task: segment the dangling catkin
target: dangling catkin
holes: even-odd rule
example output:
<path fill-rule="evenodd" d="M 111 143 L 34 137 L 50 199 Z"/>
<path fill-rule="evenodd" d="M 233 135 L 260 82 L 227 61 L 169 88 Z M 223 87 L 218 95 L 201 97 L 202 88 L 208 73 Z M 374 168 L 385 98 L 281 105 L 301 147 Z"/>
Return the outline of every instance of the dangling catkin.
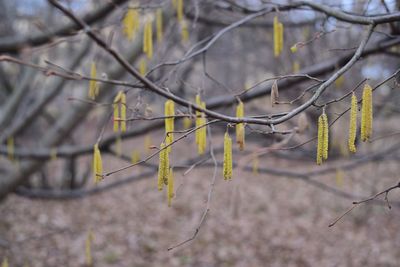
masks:
<path fill-rule="evenodd" d="M 152 33 L 152 21 L 149 19 L 148 19 L 144 27 L 143 46 L 143 51 L 147 56 L 150 60 L 153 56 L 153 52 Z"/>
<path fill-rule="evenodd" d="M 162 9 L 160 8 L 158 8 L 156 12 L 156 22 L 157 38 L 157 42 L 160 43 L 162 42 L 163 36 L 163 26 Z"/>
<path fill-rule="evenodd" d="M 161 143 L 159 155 L 159 159 L 158 174 L 158 190 L 161 191 L 162 191 L 164 183 L 163 179 L 164 175 L 165 165 L 165 155 L 166 149 L 164 149 L 165 147 L 164 143 Z"/>
<path fill-rule="evenodd" d="M 323 160 L 325 160 L 328 158 L 329 138 L 329 128 L 327 116 L 324 111 L 324 113 L 318 118 L 318 130 L 317 151 L 317 163 L 318 165 L 322 164 Z"/>
<path fill-rule="evenodd" d="M 183 13 L 184 15 L 183 8 L 183 0 L 177 0 L 176 6 L 177 12 L 177 18 L 178 22 L 181 22 L 183 19 Z"/>
<path fill-rule="evenodd" d="M 207 134 L 207 130 L 206 126 L 199 128 L 200 126 L 205 125 L 207 124 L 207 120 L 204 113 L 199 111 L 196 111 L 196 128 L 198 128 L 195 133 L 196 139 L 196 143 L 198 147 L 198 152 L 200 155 L 204 154 L 206 147 L 206 142 L 207 144 L 206 138 Z M 205 102 L 201 101 L 200 95 L 196 95 L 196 105 L 197 105 L 205 109 L 207 107 L 206 106 Z"/>
<path fill-rule="evenodd" d="M 357 98 L 354 92 L 353 93 L 351 98 L 351 102 L 350 119 L 349 132 L 348 147 L 350 152 L 354 153 L 356 152 L 356 148 L 355 144 L 357 129 L 357 108 L 358 110 L 357 102 Z"/>
<path fill-rule="evenodd" d="M 131 156 L 131 163 L 134 164 L 138 163 L 140 160 L 140 152 L 137 150 L 133 150 Z"/>
<path fill-rule="evenodd" d="M 224 180 L 230 180 L 232 177 L 232 140 L 227 131 L 224 136 L 224 151 L 223 170 L 223 174 Z"/>
<path fill-rule="evenodd" d="M 136 9 L 130 8 L 125 15 L 123 19 L 123 32 L 125 36 L 128 40 L 132 40 L 138 30 L 140 25 L 139 18 L 139 13 Z"/>
<path fill-rule="evenodd" d="M 122 95 L 122 91 L 119 91 L 115 98 L 114 97 L 113 108 L 113 130 L 114 132 L 118 132 L 120 128 L 120 110 L 119 103 L 121 100 Z"/>
<path fill-rule="evenodd" d="M 168 205 L 170 208 L 172 201 L 173 196 L 174 198 L 174 178 L 173 169 L 171 168 L 169 168 L 168 175 L 167 196 L 168 201 Z"/>
<path fill-rule="evenodd" d="M 91 63 L 91 67 L 90 76 L 91 80 L 89 82 L 89 91 L 88 96 L 91 100 L 95 100 L 96 97 L 99 93 L 99 86 L 97 82 L 98 81 L 92 80 L 97 78 L 97 71 L 96 64 L 94 61 Z"/>
<path fill-rule="evenodd" d="M 274 16 L 273 23 L 273 32 L 274 50 L 274 56 L 277 57 L 278 57 L 280 53 L 279 44 L 279 24 L 278 17 L 276 16 Z"/>
<path fill-rule="evenodd" d="M 173 135 L 174 127 L 174 117 L 172 116 L 175 116 L 174 103 L 172 100 L 167 100 L 165 103 L 165 110 L 164 114 L 166 118 L 165 119 L 165 125 L 166 141 L 166 145 L 168 145 L 172 143 L 174 139 L 174 133 Z M 170 151 L 172 147 L 168 147 L 167 150 Z"/>
<path fill-rule="evenodd" d="M 145 58 L 141 58 L 143 59 L 140 59 L 139 66 L 139 72 L 142 76 L 146 76 L 145 75 L 147 71 L 147 63 Z"/>
<path fill-rule="evenodd" d="M 373 111 L 372 100 L 372 89 L 370 85 L 366 84 L 365 85 L 363 91 L 362 107 L 361 109 L 362 113 L 361 124 L 361 140 L 365 142 L 369 140 L 372 134 Z"/>
<path fill-rule="evenodd" d="M 283 50 L 284 34 L 283 35 L 284 31 L 284 27 L 282 23 L 280 22 L 279 22 L 278 27 L 278 31 L 279 35 L 278 37 L 279 43 L 278 41 L 279 45 L 279 54 L 281 54 Z"/>
<path fill-rule="evenodd" d="M 3 257 L 5 258 L 3 259 L 1 267 L 9 267 L 8 258 L 7 257 Z"/>
<path fill-rule="evenodd" d="M 93 166 L 93 168 L 94 180 L 96 184 L 100 181 L 102 180 L 102 175 L 103 171 L 101 155 L 98 145 L 98 143 L 97 142 L 94 146 Z"/>
<path fill-rule="evenodd" d="M 245 139 L 245 130 L 244 123 L 237 123 L 236 126 L 236 141 L 238 144 L 239 145 L 239 149 L 242 150 L 244 149 Z M 236 112 L 236 117 L 241 118 L 245 117 L 244 116 L 244 107 L 243 102 L 239 101 L 239 104 L 237 105 Z"/>
<path fill-rule="evenodd" d="M 188 22 L 187 24 L 186 20 L 182 20 L 180 23 L 181 29 L 181 39 L 182 43 L 187 43 L 188 39 L 189 41 L 189 37 Z"/>
<path fill-rule="evenodd" d="M 92 231 L 93 230 L 89 230 L 87 236 L 85 244 L 85 252 L 86 266 L 91 266 L 93 265 L 92 250 L 91 248 L 94 237 Z"/>
<path fill-rule="evenodd" d="M 126 95 L 123 91 L 121 94 L 120 108 L 121 114 L 120 128 L 121 126 L 121 132 L 126 132 L 126 108 L 127 110 L 126 101 Z"/>
<path fill-rule="evenodd" d="M 186 130 L 190 128 L 191 128 L 192 122 L 192 120 L 190 118 L 186 117 L 184 117 L 183 122 L 183 128 Z"/>

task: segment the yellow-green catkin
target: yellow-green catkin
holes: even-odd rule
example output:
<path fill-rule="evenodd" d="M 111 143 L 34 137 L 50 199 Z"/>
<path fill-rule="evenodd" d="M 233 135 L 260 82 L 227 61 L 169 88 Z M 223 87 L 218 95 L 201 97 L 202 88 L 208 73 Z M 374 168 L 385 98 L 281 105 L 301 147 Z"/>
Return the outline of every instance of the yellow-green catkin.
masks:
<path fill-rule="evenodd" d="M 5 258 L 3 259 L 1 267 L 9 267 L 8 258 L 7 257 L 3 257 Z"/>
<path fill-rule="evenodd" d="M 92 249 L 92 243 L 94 239 L 94 236 L 92 230 L 89 230 L 87 236 L 85 244 L 85 256 L 86 266 L 93 266 Z"/>
<path fill-rule="evenodd" d="M 245 128 L 244 123 L 237 123 L 236 126 L 236 141 L 239 146 L 239 149 L 242 150 L 244 149 L 245 139 Z M 239 103 L 236 108 L 236 117 L 241 118 L 245 117 L 244 116 L 244 107 L 243 102 L 239 101 Z"/>
<path fill-rule="evenodd" d="M 184 14 L 183 10 L 184 6 L 183 5 L 183 0 L 177 0 L 176 5 L 177 19 L 180 23 L 183 19 Z"/>
<path fill-rule="evenodd" d="M 162 42 L 163 36 L 163 18 L 162 9 L 160 8 L 158 8 L 156 12 L 156 24 L 157 38 L 157 42 L 160 43 Z"/>
<path fill-rule="evenodd" d="M 14 157 L 15 151 L 15 146 L 14 139 L 12 136 L 7 138 L 7 155 L 9 160 L 12 161 L 14 160 L 15 156 Z"/>
<path fill-rule="evenodd" d="M 120 136 L 118 136 L 115 143 L 115 154 L 119 157 L 123 156 L 122 155 L 122 140 Z"/>
<path fill-rule="evenodd" d="M 283 35 L 284 27 L 282 23 L 280 22 L 279 21 L 277 16 L 275 16 L 273 20 L 273 30 L 274 48 L 274 56 L 277 57 L 280 55 L 283 49 Z"/>
<path fill-rule="evenodd" d="M 372 89 L 370 85 L 369 84 L 365 84 L 363 91 L 362 107 L 361 110 L 362 114 L 361 123 L 361 140 L 365 142 L 369 140 L 372 134 L 373 113 L 372 96 Z"/>
<path fill-rule="evenodd" d="M 121 132 L 126 132 L 126 112 L 127 108 L 126 103 L 126 95 L 123 91 L 121 94 L 121 97 L 120 109 L 121 113 L 121 119 L 120 124 L 121 128 Z"/>
<path fill-rule="evenodd" d="M 192 120 L 188 117 L 184 117 L 183 122 L 183 128 L 186 130 L 190 128 L 191 128 L 192 124 Z"/>
<path fill-rule="evenodd" d="M 91 67 L 90 76 L 91 80 L 89 82 L 89 91 L 88 96 L 90 99 L 95 100 L 96 97 L 99 93 L 99 85 L 97 81 L 94 80 L 92 80 L 97 78 L 97 69 L 96 64 L 94 61 L 91 63 Z"/>
<path fill-rule="evenodd" d="M 224 151 L 223 170 L 223 174 L 224 180 L 228 180 L 232 179 L 232 140 L 227 131 L 224 136 Z"/>
<path fill-rule="evenodd" d="M 172 203 L 172 200 L 174 196 L 174 178 L 173 169 L 171 168 L 169 168 L 168 175 L 167 196 L 168 202 L 168 206 L 170 207 Z"/>
<path fill-rule="evenodd" d="M 188 24 L 186 20 L 182 20 L 180 23 L 181 31 L 181 39 L 182 43 L 187 43 L 189 39 L 189 33 Z"/>
<path fill-rule="evenodd" d="M 114 99 L 113 104 L 113 131 L 115 132 L 119 132 L 120 126 L 120 111 L 119 102 L 121 101 L 121 97 L 122 91 L 120 91 L 116 96 Z"/>
<path fill-rule="evenodd" d="M 128 40 L 132 40 L 139 29 L 140 25 L 139 13 L 137 9 L 131 8 L 129 8 L 123 19 L 123 33 Z"/>
<path fill-rule="evenodd" d="M 317 151 L 317 163 L 318 165 L 322 164 L 323 160 L 325 160 L 328 158 L 329 140 L 329 127 L 327 115 L 326 116 L 325 111 L 323 114 L 319 116 L 318 121 L 318 130 Z"/>
<path fill-rule="evenodd" d="M 252 172 L 254 175 L 258 175 L 259 173 L 259 158 L 256 154 L 253 158 L 252 171 Z"/>
<path fill-rule="evenodd" d="M 94 146 L 93 165 L 93 170 L 94 180 L 96 184 L 102 180 L 102 177 L 103 169 L 101 155 L 98 145 L 98 143 L 97 142 Z"/>
<path fill-rule="evenodd" d="M 336 79 L 335 82 L 335 87 L 337 88 L 341 88 L 344 84 L 345 80 L 343 75 L 342 75 Z"/>
<path fill-rule="evenodd" d="M 131 156 L 131 163 L 134 164 L 138 163 L 139 162 L 141 158 L 140 155 L 140 151 L 136 150 L 133 150 Z"/>
<path fill-rule="evenodd" d="M 142 76 L 146 76 L 145 75 L 147 71 L 147 62 L 145 58 L 141 58 L 143 59 L 140 59 L 139 66 L 139 72 Z"/>
<path fill-rule="evenodd" d="M 163 190 L 165 173 L 166 159 L 166 151 L 164 142 L 162 142 L 160 148 L 159 157 L 158 176 L 158 190 L 161 191 Z"/>
<path fill-rule="evenodd" d="M 358 107 L 357 102 L 357 98 L 354 92 L 353 93 L 351 99 L 350 119 L 349 131 L 348 148 L 350 152 L 354 153 L 356 152 L 356 148 L 355 143 L 357 131 L 357 113 Z"/>
<path fill-rule="evenodd" d="M 196 111 L 196 128 L 198 128 L 195 133 L 196 137 L 196 143 L 198 147 L 198 151 L 199 155 L 205 154 L 207 139 L 206 140 L 207 135 L 207 127 L 202 125 L 207 125 L 207 120 L 205 116 L 204 112 Z M 206 107 L 206 103 L 201 100 L 200 95 L 196 95 L 196 105 L 197 105 L 205 109 Z"/>
<path fill-rule="evenodd" d="M 153 32 L 152 25 L 152 20 L 148 18 L 145 24 L 144 29 L 143 35 L 144 33 L 143 40 L 143 51 L 147 56 L 150 60 L 153 56 L 153 51 L 152 30 Z"/>
<path fill-rule="evenodd" d="M 174 133 L 173 135 L 174 130 L 174 126 L 175 106 L 173 101 L 171 100 L 167 100 L 165 103 L 165 110 L 164 114 L 166 118 L 165 119 L 165 125 L 166 141 L 166 145 L 168 145 L 172 143 L 174 139 Z M 171 149 L 171 147 L 167 147 L 168 151 L 172 150 Z"/>

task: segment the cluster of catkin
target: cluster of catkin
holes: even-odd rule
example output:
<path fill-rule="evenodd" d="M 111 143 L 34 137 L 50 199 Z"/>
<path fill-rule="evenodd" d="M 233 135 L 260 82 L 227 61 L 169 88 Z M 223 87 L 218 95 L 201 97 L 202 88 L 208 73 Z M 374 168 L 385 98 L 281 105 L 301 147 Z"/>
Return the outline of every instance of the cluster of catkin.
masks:
<path fill-rule="evenodd" d="M 361 139 L 364 143 L 369 140 L 372 134 L 373 114 L 372 88 L 369 84 L 365 84 L 363 91 L 362 97 L 361 116 Z M 355 143 L 357 134 L 357 123 L 358 103 L 357 98 L 354 92 L 353 93 L 351 99 L 350 119 L 349 132 L 348 145 L 349 151 L 355 153 L 356 149 Z"/>
<path fill-rule="evenodd" d="M 363 91 L 362 97 L 361 116 L 361 140 L 365 142 L 369 140 L 372 135 L 373 113 L 372 88 L 369 84 L 365 84 Z M 324 109 L 322 116 L 321 114 L 318 120 L 317 163 L 319 165 L 328 158 L 329 134 L 329 128 L 327 116 Z M 350 152 L 354 153 L 356 152 L 357 124 L 358 102 L 357 97 L 353 91 L 351 98 L 350 117 L 349 123 L 348 144 L 348 148 Z"/>

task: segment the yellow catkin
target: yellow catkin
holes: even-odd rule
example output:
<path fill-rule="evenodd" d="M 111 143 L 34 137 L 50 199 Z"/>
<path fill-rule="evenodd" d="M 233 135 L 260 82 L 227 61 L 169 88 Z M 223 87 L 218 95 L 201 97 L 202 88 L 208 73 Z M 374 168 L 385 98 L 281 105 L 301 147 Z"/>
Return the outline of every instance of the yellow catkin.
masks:
<path fill-rule="evenodd" d="M 152 21 L 149 19 L 148 19 L 144 27 L 143 46 L 143 51 L 147 56 L 150 60 L 153 56 L 153 51 L 152 32 Z"/>
<path fill-rule="evenodd" d="M 172 0 L 172 4 L 173 8 L 175 8 L 176 10 L 177 6 L 177 0 Z"/>
<path fill-rule="evenodd" d="M 190 128 L 191 128 L 192 124 L 192 120 L 188 117 L 184 117 L 183 122 L 183 128 L 186 130 Z"/>
<path fill-rule="evenodd" d="M 274 16 L 273 23 L 273 32 L 274 50 L 274 56 L 277 57 L 278 57 L 280 53 L 279 44 L 279 24 L 278 17 L 276 16 Z"/>
<path fill-rule="evenodd" d="M 93 166 L 93 168 L 94 180 L 96 184 L 100 181 L 101 181 L 102 177 L 103 170 L 102 163 L 101 154 L 98 145 L 98 143 L 97 142 L 94 146 Z"/>
<path fill-rule="evenodd" d="M 244 149 L 245 139 L 245 130 L 244 123 L 237 123 L 236 126 L 236 141 L 239 146 L 239 149 L 242 150 Z M 245 117 L 244 116 L 244 107 L 243 102 L 239 101 L 239 103 L 236 108 L 236 117 L 241 118 Z"/>
<path fill-rule="evenodd" d="M 283 50 L 284 38 L 284 27 L 282 23 L 280 22 L 279 22 L 278 26 L 279 40 L 278 38 L 279 42 L 279 54 L 281 54 Z"/>
<path fill-rule="evenodd" d="M 161 143 L 159 155 L 159 159 L 158 174 L 158 190 L 161 191 L 163 190 L 164 180 L 165 175 L 166 157 L 166 153 L 165 144 L 163 143 Z"/>
<path fill-rule="evenodd" d="M 88 97 L 93 100 L 94 100 L 99 93 L 99 86 L 96 80 L 90 80 L 89 83 L 89 90 Z M 96 79 L 97 77 L 97 69 L 96 64 L 97 63 L 93 62 L 91 64 L 90 78 L 92 79 Z"/>
<path fill-rule="evenodd" d="M 85 244 L 85 258 L 86 264 L 87 266 L 91 266 L 93 265 L 92 250 L 92 244 L 94 237 L 92 230 L 88 230 L 90 231 L 88 232 Z"/>
<path fill-rule="evenodd" d="M 350 152 L 354 153 L 356 152 L 356 148 L 355 144 L 357 129 L 357 112 L 358 108 L 357 103 L 357 98 L 354 92 L 353 93 L 351 99 L 350 119 L 349 132 L 348 144 L 348 148 Z"/>
<path fill-rule="evenodd" d="M 182 20 L 180 23 L 181 29 L 181 39 L 182 43 L 187 43 L 189 39 L 189 35 L 188 24 L 186 20 Z"/>
<path fill-rule="evenodd" d="M 14 139 L 13 137 L 9 137 L 7 140 L 7 151 L 8 159 L 11 161 L 13 161 L 15 157 L 14 156 L 15 152 L 15 148 Z"/>
<path fill-rule="evenodd" d="M 325 113 L 322 115 L 323 119 L 323 128 L 324 132 L 323 141 L 323 159 L 326 160 L 328 159 L 329 141 L 329 127 L 327 115 Z"/>
<path fill-rule="evenodd" d="M 116 96 L 114 99 L 113 106 L 113 130 L 114 132 L 118 132 L 120 128 L 120 109 L 119 104 L 121 100 L 121 96 L 122 92 L 121 90 Z"/>
<path fill-rule="evenodd" d="M 166 145 L 168 145 L 172 143 L 174 139 L 174 133 L 173 135 L 174 127 L 174 117 L 171 117 L 169 116 L 175 116 L 175 112 L 174 103 L 172 100 L 167 100 L 165 103 L 165 110 L 164 115 L 171 118 L 165 118 L 165 125 L 166 141 Z M 170 151 L 172 147 L 168 147 L 168 151 Z"/>
<path fill-rule="evenodd" d="M 204 113 L 199 111 L 196 111 L 196 128 L 198 128 L 195 133 L 196 141 L 196 143 L 198 147 L 198 152 L 200 155 L 204 154 L 204 153 L 206 149 L 207 139 L 206 140 L 207 134 L 207 128 L 208 127 L 204 126 L 200 128 L 199 127 L 208 123 Z M 197 105 L 205 109 L 207 107 L 206 106 L 205 102 L 201 101 L 200 95 L 196 95 L 196 105 Z"/>
<path fill-rule="evenodd" d="M 183 0 L 177 0 L 176 4 L 177 18 L 177 19 L 180 23 L 183 19 L 184 12 L 183 11 Z"/>
<path fill-rule="evenodd" d="M 145 75 L 147 71 L 147 62 L 145 58 L 142 58 L 139 63 L 139 72 L 142 76 L 146 76 Z"/>
<path fill-rule="evenodd" d="M 255 175 L 259 174 L 259 159 L 257 155 L 256 154 L 253 158 L 252 171 L 253 174 Z"/>
<path fill-rule="evenodd" d="M 322 164 L 323 160 L 325 160 L 328 158 L 329 138 L 329 128 L 327 116 L 324 112 L 318 119 L 318 128 L 317 149 L 317 163 L 318 165 Z"/>
<path fill-rule="evenodd" d="M 130 8 L 125 15 L 123 19 L 123 33 L 128 40 L 132 40 L 137 32 L 139 28 L 140 24 L 139 19 L 139 13 L 136 9 Z"/>
<path fill-rule="evenodd" d="M 163 38 L 163 21 L 162 10 L 160 7 L 156 12 L 156 21 L 157 39 L 158 43 L 161 43 Z"/>
<path fill-rule="evenodd" d="M 126 95 L 123 91 L 121 94 L 121 100 L 120 107 L 121 115 L 120 113 L 121 119 L 120 117 L 121 121 L 120 122 L 121 132 L 126 132 L 126 112 L 127 108 L 126 103 Z"/>
<path fill-rule="evenodd" d="M 115 143 L 115 152 L 118 157 L 121 157 L 122 155 L 122 140 L 120 136 L 118 136 Z"/>
<path fill-rule="evenodd" d="M 133 150 L 132 154 L 131 155 L 131 163 L 134 164 L 135 164 L 139 162 L 141 158 L 140 156 L 140 152 L 137 150 Z"/>
<path fill-rule="evenodd" d="M 172 203 L 172 199 L 174 196 L 174 178 L 173 169 L 171 168 L 169 168 L 168 175 L 168 181 L 167 192 L 168 206 L 170 207 Z"/>
<path fill-rule="evenodd" d="M 9 267 L 8 258 L 7 257 L 3 257 L 5 258 L 3 259 L 1 267 Z"/>
<path fill-rule="evenodd" d="M 224 180 L 230 180 L 232 177 L 232 140 L 227 131 L 224 136 L 224 151 L 223 170 L 223 174 Z"/>
<path fill-rule="evenodd" d="M 361 126 L 361 140 L 365 142 L 369 140 L 372 134 L 373 111 L 372 100 L 372 89 L 370 85 L 366 84 L 364 87 L 363 92 L 362 106 L 361 111 L 362 111 Z"/>

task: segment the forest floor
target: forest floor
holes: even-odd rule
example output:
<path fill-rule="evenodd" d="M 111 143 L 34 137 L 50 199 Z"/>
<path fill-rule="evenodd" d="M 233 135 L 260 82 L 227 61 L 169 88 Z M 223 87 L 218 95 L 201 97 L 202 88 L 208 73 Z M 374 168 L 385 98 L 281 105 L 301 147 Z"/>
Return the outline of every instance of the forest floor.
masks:
<path fill-rule="evenodd" d="M 183 171 L 176 172 L 176 184 L 179 188 L 170 209 L 167 205 L 165 192 L 159 192 L 156 188 L 156 175 L 98 194 L 80 199 L 64 201 L 33 200 L 13 195 L 0 205 L 0 239 L 8 241 L 8 249 L 0 248 L 0 258 L 7 254 L 11 266 L 51 266 L 75 267 L 85 265 L 85 242 L 89 229 L 93 230 L 94 238 L 92 249 L 95 266 L 280 266 L 400 266 L 400 208 L 395 206 L 390 210 L 384 205 L 360 205 L 333 227 L 327 227 L 336 217 L 351 206 L 352 199 L 346 199 L 318 188 L 302 180 L 234 170 L 233 181 L 223 181 L 219 170 L 212 195 L 210 210 L 196 238 L 192 241 L 171 251 L 166 250 L 192 236 L 204 211 L 213 171 L 213 166 L 195 168 L 183 177 Z M 345 192 L 366 196 L 397 183 L 398 168 L 395 162 L 369 163 L 354 170 L 344 172 L 343 182 L 336 179 L 335 172 L 313 178 Z M 315 164 L 280 160 L 265 160 L 266 164 L 259 164 L 265 168 L 270 167 L 294 171 L 316 168 Z M 394 191 L 388 196 L 394 201 L 399 198 L 400 192 Z M 144 171 L 144 166 L 128 171 L 134 174 Z M 370 173 L 379 173 L 379 177 L 371 177 Z M 109 178 L 115 180 L 121 178 L 116 175 Z"/>

